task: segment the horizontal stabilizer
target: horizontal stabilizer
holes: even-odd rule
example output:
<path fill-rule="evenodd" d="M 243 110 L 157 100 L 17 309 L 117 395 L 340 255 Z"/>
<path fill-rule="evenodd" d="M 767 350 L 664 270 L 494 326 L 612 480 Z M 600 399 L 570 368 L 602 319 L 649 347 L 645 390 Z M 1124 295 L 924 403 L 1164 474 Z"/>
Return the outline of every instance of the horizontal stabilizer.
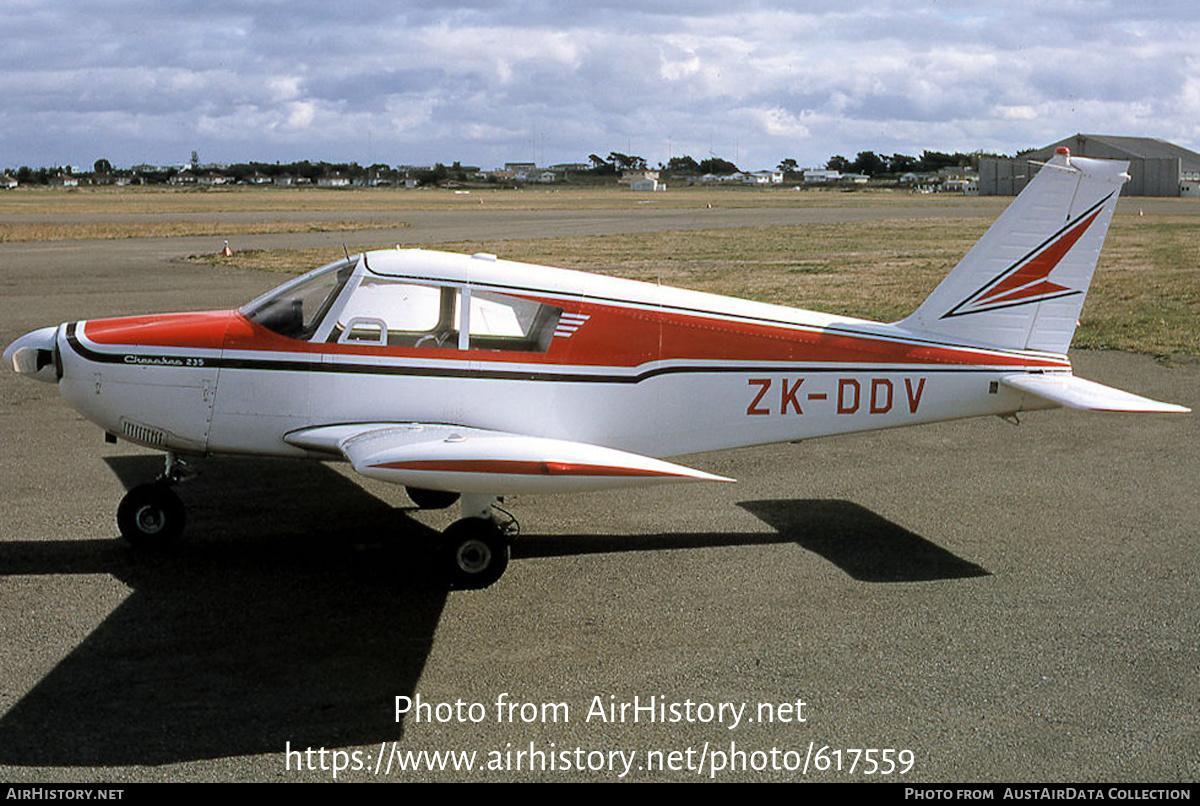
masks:
<path fill-rule="evenodd" d="M 330 451 L 334 447 L 364 476 L 413 487 L 456 492 L 496 494 L 586 491 L 676 481 L 734 481 L 729 479 L 654 458 L 585 443 L 438 424 L 380 424 L 335 425 L 301 430 L 286 436 L 289 443 L 312 450 Z"/>
<path fill-rule="evenodd" d="M 1068 374 L 1023 374 L 1003 377 L 1000 383 L 1069 408 L 1099 411 L 1154 413 L 1189 413 L 1190 409 L 1178 405 L 1160 402 Z"/>

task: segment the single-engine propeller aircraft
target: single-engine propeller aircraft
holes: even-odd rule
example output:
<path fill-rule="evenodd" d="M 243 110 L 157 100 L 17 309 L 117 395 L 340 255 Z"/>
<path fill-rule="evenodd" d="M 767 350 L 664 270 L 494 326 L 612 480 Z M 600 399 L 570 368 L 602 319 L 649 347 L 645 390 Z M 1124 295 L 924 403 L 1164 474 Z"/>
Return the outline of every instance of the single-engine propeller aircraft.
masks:
<path fill-rule="evenodd" d="M 404 485 L 418 507 L 447 507 L 461 498 L 461 517 L 442 534 L 445 569 L 457 588 L 486 587 L 508 566 L 509 536 L 493 505 L 504 494 L 570 492 L 674 481 L 731 481 L 659 457 L 1056 406 L 1135 413 L 1189 411 L 1075 377 L 1066 354 L 1129 164 L 1076 157 L 1061 148 L 915 313 L 896 323 L 879 323 L 477 255 L 396 249 L 347 257 L 284 284 L 237 310 L 78 321 L 32 331 L 6 348 L 3 358 L 16 372 L 57 384 L 69 403 L 115 438 L 167 452 L 163 476 L 129 491 L 118 508 L 119 531 L 135 545 L 169 541 L 184 529 L 184 508 L 171 486 L 183 477 L 178 455 L 238 454 L 346 460 L 362 475 Z"/>

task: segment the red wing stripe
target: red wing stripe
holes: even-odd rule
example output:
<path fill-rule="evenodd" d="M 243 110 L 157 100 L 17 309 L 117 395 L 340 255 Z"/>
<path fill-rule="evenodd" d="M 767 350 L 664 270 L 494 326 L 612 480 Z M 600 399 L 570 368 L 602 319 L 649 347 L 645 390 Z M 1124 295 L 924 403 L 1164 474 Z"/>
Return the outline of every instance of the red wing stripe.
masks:
<path fill-rule="evenodd" d="M 371 466 L 376 468 L 433 472 L 482 473 L 520 475 L 578 476 L 605 477 L 633 477 L 666 476 L 688 477 L 682 473 L 669 473 L 653 470 L 614 466 L 608 466 L 548 461 L 508 460 L 478 460 L 421 460 L 388 462 Z"/>

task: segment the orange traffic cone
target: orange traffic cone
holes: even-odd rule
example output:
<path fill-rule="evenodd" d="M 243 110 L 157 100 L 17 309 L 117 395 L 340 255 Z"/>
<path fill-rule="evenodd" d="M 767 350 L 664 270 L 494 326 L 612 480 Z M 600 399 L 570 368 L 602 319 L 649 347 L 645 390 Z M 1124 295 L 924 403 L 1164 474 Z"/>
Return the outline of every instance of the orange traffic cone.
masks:
<path fill-rule="evenodd" d="M 221 254 L 225 257 L 233 257 L 233 252 L 228 241 L 224 241 L 224 247 Z"/>

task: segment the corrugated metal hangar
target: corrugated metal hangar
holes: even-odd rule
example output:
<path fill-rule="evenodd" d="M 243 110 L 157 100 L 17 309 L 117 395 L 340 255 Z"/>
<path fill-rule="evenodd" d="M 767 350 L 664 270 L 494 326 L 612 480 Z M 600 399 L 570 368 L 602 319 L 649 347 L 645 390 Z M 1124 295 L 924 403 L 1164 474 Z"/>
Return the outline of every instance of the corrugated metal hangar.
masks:
<path fill-rule="evenodd" d="M 1076 134 L 1040 149 L 1020 154 L 1015 158 L 981 157 L 979 186 L 981 195 L 1017 195 L 1037 170 L 1030 162 L 1044 162 L 1050 159 L 1057 148 L 1066 146 L 1073 155 L 1130 161 L 1130 180 L 1121 193 L 1130 196 L 1163 196 L 1200 195 L 1200 154 L 1165 141 L 1153 138 Z"/>

